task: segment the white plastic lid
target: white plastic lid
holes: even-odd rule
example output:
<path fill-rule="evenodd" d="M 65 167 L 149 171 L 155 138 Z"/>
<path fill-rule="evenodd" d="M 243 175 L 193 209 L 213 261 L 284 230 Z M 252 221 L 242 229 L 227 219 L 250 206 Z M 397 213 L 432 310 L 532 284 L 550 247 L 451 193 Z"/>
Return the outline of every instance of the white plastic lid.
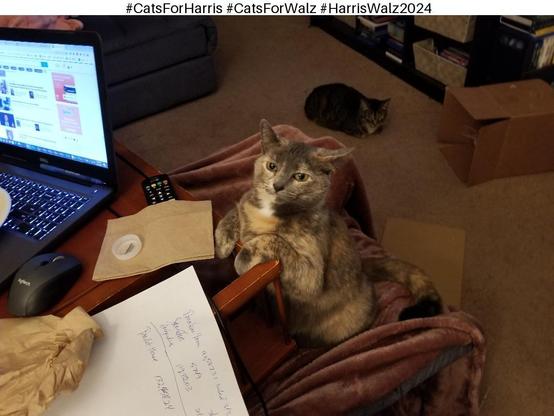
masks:
<path fill-rule="evenodd" d="M 10 196 L 7 191 L 6 191 L 2 188 L 0 188 L 0 226 L 3 226 L 2 225 L 8 216 L 11 208 L 11 200 Z"/>
<path fill-rule="evenodd" d="M 138 255 L 142 248 L 142 243 L 140 239 L 137 235 L 133 234 L 128 234 L 119 238 L 113 243 L 112 248 L 112 252 L 115 257 L 120 260 L 128 260 Z"/>

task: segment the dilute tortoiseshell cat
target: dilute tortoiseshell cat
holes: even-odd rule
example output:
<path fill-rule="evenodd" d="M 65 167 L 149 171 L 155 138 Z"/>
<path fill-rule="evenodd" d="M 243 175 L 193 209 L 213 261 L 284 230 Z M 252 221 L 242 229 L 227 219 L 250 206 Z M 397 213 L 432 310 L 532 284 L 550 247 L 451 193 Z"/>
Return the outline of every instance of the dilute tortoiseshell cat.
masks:
<path fill-rule="evenodd" d="M 350 135 L 361 137 L 376 133 L 382 129 L 386 119 L 390 99 L 382 100 L 368 98 L 352 87 L 339 83 L 333 83 L 320 86 L 314 89 L 306 99 L 304 108 L 306 116 L 311 120 L 324 127 L 344 132 Z"/>
<path fill-rule="evenodd" d="M 334 162 L 348 155 L 354 149 L 344 148 L 332 150 L 310 146 L 304 143 L 284 140 L 277 135 L 266 120 L 261 121 L 262 154 L 255 162 L 252 188 L 242 196 L 239 203 L 220 221 L 215 232 L 216 254 L 220 259 L 229 256 L 238 240 L 244 245 L 235 259 L 235 269 L 241 275 L 256 264 L 278 258 L 282 264 L 281 279 L 291 333 L 300 344 L 307 346 L 334 345 L 368 328 L 373 322 L 376 313 L 373 280 L 393 280 L 406 284 L 418 303 L 402 311 L 401 318 L 433 315 L 441 311 L 440 297 L 427 277 L 416 267 L 392 258 L 362 261 L 350 237 L 345 223 L 338 214 L 328 209 L 325 203 Z"/>

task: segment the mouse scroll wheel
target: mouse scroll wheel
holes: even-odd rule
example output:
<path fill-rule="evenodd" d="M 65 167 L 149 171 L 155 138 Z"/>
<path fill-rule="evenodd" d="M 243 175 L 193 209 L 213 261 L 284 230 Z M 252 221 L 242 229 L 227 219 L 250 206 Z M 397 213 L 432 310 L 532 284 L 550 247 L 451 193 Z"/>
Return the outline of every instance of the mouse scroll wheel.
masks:
<path fill-rule="evenodd" d="M 58 260 L 62 260 L 66 257 L 60 255 L 60 256 L 55 257 L 52 261 L 52 263 L 58 261 Z"/>

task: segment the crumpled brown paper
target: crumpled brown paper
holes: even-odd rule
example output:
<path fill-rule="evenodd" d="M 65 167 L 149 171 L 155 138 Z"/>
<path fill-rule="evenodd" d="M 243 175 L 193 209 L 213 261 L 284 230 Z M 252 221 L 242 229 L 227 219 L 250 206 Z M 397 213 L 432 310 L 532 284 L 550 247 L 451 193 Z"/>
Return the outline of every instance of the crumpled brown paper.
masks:
<path fill-rule="evenodd" d="M 136 214 L 108 221 L 107 229 L 93 275 L 93 280 L 100 281 L 125 277 L 150 272 L 171 264 L 189 261 L 210 259 L 214 257 L 213 227 L 211 201 L 177 201 L 173 200 L 146 207 Z M 112 252 L 112 247 L 119 238 L 129 234 L 134 234 L 140 238 L 142 245 L 141 251 L 133 258 L 126 260 L 119 260 Z"/>
<path fill-rule="evenodd" d="M 51 315 L 41 317 L 0 319 L 0 416 L 31 416 L 40 415 L 54 398 L 62 391 L 76 389 L 87 365 L 94 339 L 102 335 L 101 327 L 81 308 L 77 307 L 62 318 Z"/>

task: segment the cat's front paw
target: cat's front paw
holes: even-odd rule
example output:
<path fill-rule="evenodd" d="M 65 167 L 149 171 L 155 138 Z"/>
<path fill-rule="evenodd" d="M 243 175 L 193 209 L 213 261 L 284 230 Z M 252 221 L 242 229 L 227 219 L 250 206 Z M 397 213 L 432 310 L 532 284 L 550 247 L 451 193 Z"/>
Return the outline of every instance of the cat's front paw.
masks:
<path fill-rule="evenodd" d="M 228 212 L 218 224 L 214 233 L 215 241 L 215 253 L 218 258 L 225 258 L 229 256 L 233 250 L 237 241 L 239 240 L 239 230 L 240 224 L 236 208 L 233 208 Z"/>
<path fill-rule="evenodd" d="M 255 247 L 248 246 L 248 244 L 245 244 L 236 257 L 234 263 L 236 272 L 240 275 L 246 272 L 256 265 L 271 260 L 271 258 L 266 255 Z"/>
<path fill-rule="evenodd" d="M 241 275 L 251 269 L 256 264 L 256 257 L 252 250 L 244 246 L 240 251 L 235 258 L 234 264 L 236 272 Z"/>
<path fill-rule="evenodd" d="M 221 259 L 229 256 L 232 252 L 234 248 L 237 241 L 234 234 L 223 228 L 218 227 L 215 232 L 215 251 L 216 257 Z"/>

